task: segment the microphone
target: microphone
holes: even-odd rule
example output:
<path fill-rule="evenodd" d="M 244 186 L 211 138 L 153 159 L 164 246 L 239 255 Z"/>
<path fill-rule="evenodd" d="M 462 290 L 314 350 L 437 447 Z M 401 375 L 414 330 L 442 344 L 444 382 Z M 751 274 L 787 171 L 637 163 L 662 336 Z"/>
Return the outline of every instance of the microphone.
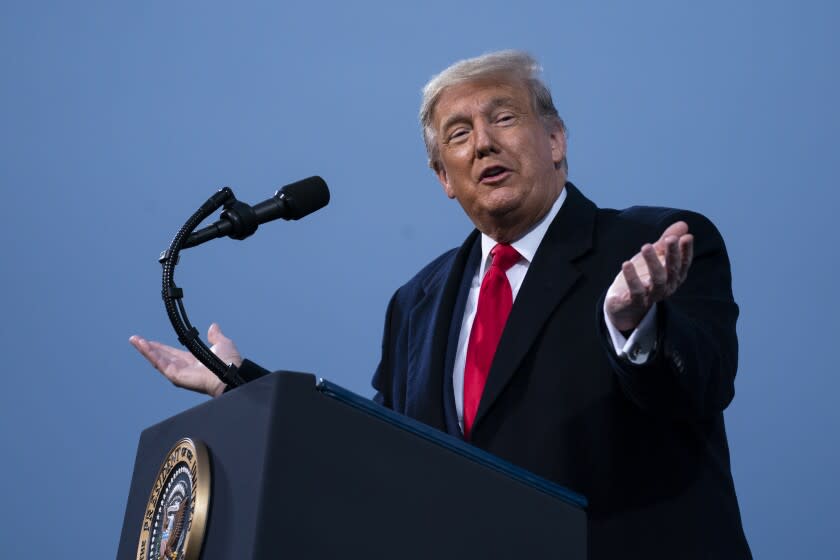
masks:
<path fill-rule="evenodd" d="M 239 240 L 245 239 L 254 233 L 259 225 L 276 219 L 297 220 L 310 214 L 327 205 L 330 199 L 330 193 L 324 180 L 318 176 L 313 176 L 279 188 L 272 197 L 251 207 L 247 204 L 236 200 L 226 205 L 226 209 L 222 212 L 218 221 L 190 235 L 181 247 L 185 249 L 224 236 Z"/>

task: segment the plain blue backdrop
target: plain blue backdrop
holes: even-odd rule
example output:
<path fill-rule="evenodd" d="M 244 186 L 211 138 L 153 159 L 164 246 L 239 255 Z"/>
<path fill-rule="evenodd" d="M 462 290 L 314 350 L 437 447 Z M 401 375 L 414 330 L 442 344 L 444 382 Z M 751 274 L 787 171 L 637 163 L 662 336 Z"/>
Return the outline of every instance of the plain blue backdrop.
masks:
<path fill-rule="evenodd" d="M 719 226 L 729 246 L 740 316 L 741 356 L 736 399 L 726 413 L 735 479 L 747 535 L 758 559 L 836 558 L 840 499 L 837 395 L 840 388 L 832 358 L 837 347 L 837 153 L 840 146 L 838 4 L 830 2 L 452 2 L 50 2 L 2 1 L 0 28 L 0 229 L 3 238 L 0 462 L 0 546 L 4 557 L 110 557 L 116 550 L 140 430 L 205 399 L 174 388 L 148 366 L 126 341 L 133 332 L 174 343 L 159 295 L 160 269 L 155 258 L 190 213 L 220 186 L 231 185 L 241 199 L 254 203 L 283 184 L 318 173 L 332 186 L 331 206 L 301 222 L 270 224 L 245 243 L 222 240 L 184 254 L 177 274 L 191 318 L 204 329 L 215 319 L 249 357 L 269 367 L 311 371 L 369 397 L 369 378 L 377 362 L 384 310 L 390 294 L 426 262 L 462 240 L 472 227 L 429 172 L 415 116 L 425 80 L 455 60 L 503 48 L 523 48 L 538 56 L 570 133 L 570 178 L 602 207 L 655 204 L 703 211 Z"/>

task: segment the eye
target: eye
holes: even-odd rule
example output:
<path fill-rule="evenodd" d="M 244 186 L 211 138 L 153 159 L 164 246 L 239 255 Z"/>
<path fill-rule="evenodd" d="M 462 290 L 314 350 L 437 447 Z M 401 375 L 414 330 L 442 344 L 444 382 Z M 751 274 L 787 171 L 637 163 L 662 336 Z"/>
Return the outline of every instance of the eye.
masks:
<path fill-rule="evenodd" d="M 450 142 L 456 142 L 466 137 L 469 131 L 467 128 L 462 127 L 458 127 L 451 132 L 446 139 Z"/>
<path fill-rule="evenodd" d="M 498 124 L 507 124 L 514 120 L 515 116 L 513 113 L 508 112 L 504 112 L 496 115 L 495 122 Z"/>

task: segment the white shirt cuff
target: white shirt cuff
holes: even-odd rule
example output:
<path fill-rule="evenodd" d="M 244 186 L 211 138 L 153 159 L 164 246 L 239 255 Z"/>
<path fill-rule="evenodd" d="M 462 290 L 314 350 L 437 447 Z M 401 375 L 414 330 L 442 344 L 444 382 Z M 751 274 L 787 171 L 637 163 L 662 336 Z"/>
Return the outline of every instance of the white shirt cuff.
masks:
<path fill-rule="evenodd" d="M 656 304 L 653 305 L 639 324 L 627 338 L 611 323 L 607 316 L 605 303 L 604 312 L 604 320 L 615 351 L 618 356 L 626 359 L 636 365 L 644 365 L 656 347 L 657 332 L 655 319 L 656 315 Z"/>

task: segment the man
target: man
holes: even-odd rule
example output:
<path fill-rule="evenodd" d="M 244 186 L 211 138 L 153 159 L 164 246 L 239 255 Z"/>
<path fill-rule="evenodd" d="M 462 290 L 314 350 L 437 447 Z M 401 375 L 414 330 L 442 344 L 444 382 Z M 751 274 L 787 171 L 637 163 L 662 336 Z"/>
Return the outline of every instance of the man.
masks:
<path fill-rule="evenodd" d="M 729 266 L 723 242 L 713 225 L 698 214 L 668 209 L 635 207 L 624 211 L 600 210 L 567 181 L 565 128 L 530 56 L 507 50 L 456 63 L 426 85 L 420 116 L 431 166 L 448 196 L 457 200 L 477 228 L 460 247 L 434 260 L 395 293 L 388 307 L 381 359 L 373 380 L 378 402 L 458 437 L 589 497 L 589 549 L 591 558 L 750 558 L 732 483 L 722 412 L 732 398 L 737 359 L 735 326 L 738 310 L 731 293 Z M 132 343 L 175 384 L 217 395 L 225 388 L 187 353 L 133 336 Z M 208 335 L 216 352 L 228 361 L 241 362 L 233 344 L 213 325 Z"/>

